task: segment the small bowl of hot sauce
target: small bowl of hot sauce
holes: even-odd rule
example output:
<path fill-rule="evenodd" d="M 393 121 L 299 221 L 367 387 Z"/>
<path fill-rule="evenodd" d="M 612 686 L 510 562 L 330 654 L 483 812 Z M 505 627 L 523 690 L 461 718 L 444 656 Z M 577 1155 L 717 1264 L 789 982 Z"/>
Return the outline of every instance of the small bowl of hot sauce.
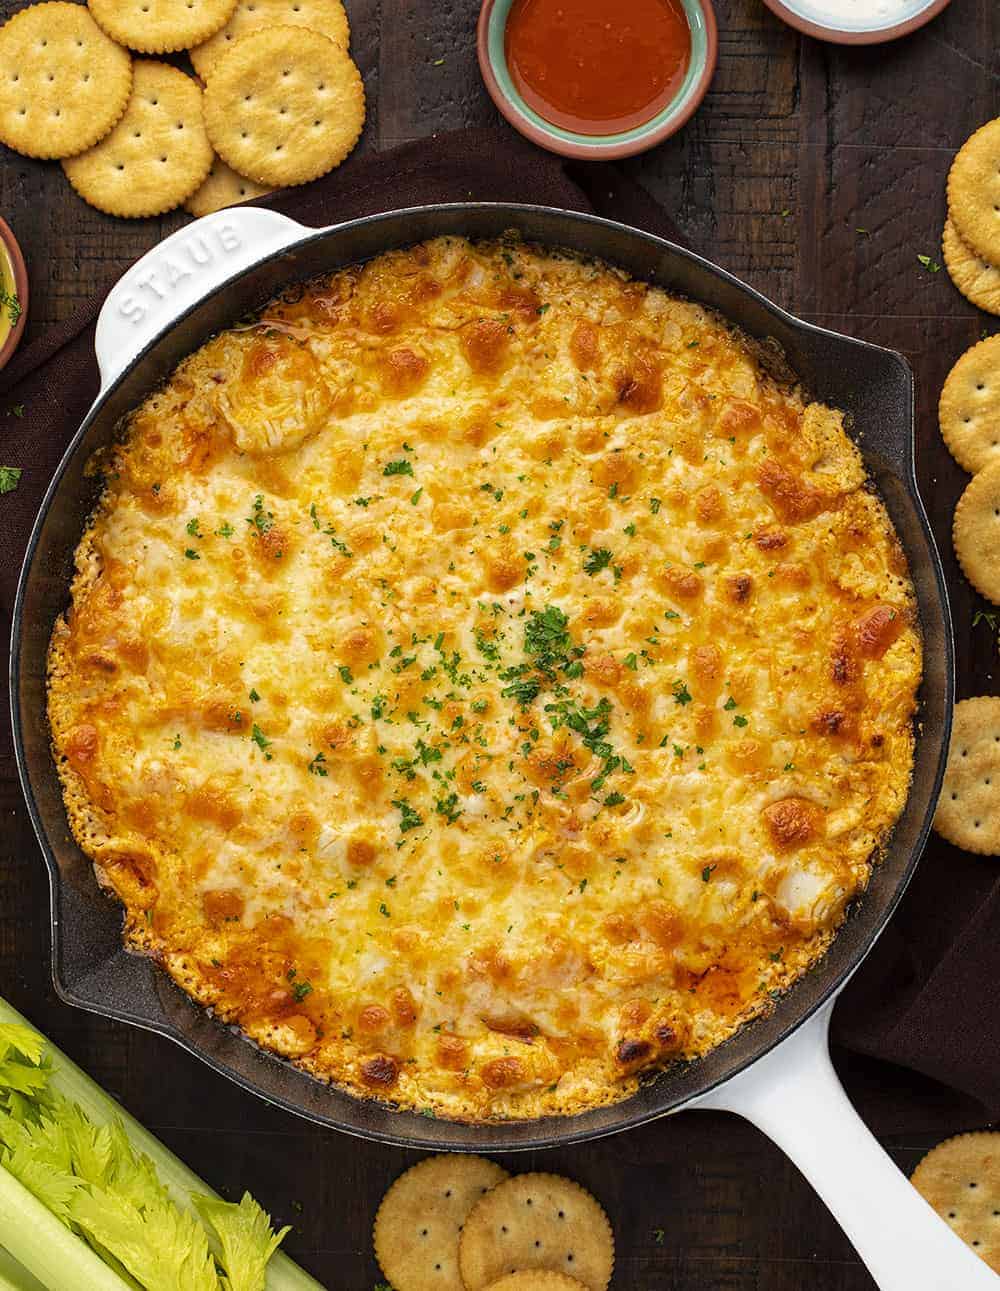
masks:
<path fill-rule="evenodd" d="M 716 67 L 717 31 L 711 0 L 483 0 L 477 31 L 478 60 L 487 89 L 502 115 L 528 139 L 547 149 L 573 158 L 613 160 L 646 150 L 681 129 L 701 102 Z"/>

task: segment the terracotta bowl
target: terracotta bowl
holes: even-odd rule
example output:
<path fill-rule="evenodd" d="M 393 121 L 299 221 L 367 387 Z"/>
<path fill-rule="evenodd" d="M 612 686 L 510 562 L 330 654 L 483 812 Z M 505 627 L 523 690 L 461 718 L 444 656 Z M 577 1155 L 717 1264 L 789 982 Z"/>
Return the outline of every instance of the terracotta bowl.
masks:
<path fill-rule="evenodd" d="M 805 34 L 827 42 L 848 45 L 868 45 L 888 42 L 907 35 L 921 27 L 935 17 L 947 7 L 951 0 L 928 0 L 923 7 L 903 20 L 889 26 L 854 29 L 832 26 L 801 15 L 780 0 L 763 0 L 767 7 L 788 25 Z"/>
<path fill-rule="evenodd" d="M 0 217 L 0 240 L 9 257 L 13 271 L 14 285 L 21 307 L 20 315 L 0 347 L 0 370 L 4 367 L 14 352 L 22 336 L 26 320 L 28 305 L 28 280 L 24 259 L 17 241 L 11 229 L 4 220 Z"/>
<path fill-rule="evenodd" d="M 508 71 L 504 49 L 505 26 L 514 0 L 483 0 L 477 28 L 477 49 L 480 68 L 488 92 L 501 113 L 511 125 L 532 142 L 550 151 L 576 159 L 614 160 L 647 150 L 680 130 L 690 118 L 702 100 L 714 73 L 717 60 L 717 26 L 711 0 L 680 0 L 691 30 L 692 40 L 691 60 L 684 80 L 674 99 L 647 122 L 628 131 L 606 135 L 586 135 L 569 130 L 546 121 L 526 103 L 516 88 Z"/>

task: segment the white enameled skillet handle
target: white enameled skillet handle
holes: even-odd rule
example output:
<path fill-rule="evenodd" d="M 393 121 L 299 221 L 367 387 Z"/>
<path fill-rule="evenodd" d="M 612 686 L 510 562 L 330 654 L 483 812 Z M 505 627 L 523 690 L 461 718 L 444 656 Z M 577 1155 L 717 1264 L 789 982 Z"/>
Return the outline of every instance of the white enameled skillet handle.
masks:
<path fill-rule="evenodd" d="M 104 391 L 157 334 L 199 299 L 242 270 L 302 238 L 311 230 L 277 212 L 253 207 L 241 207 L 215 212 L 179 230 L 153 248 L 126 272 L 107 295 L 96 325 L 95 348 Z"/>
<path fill-rule="evenodd" d="M 877 1142 L 848 1100 L 829 1058 L 828 1033 L 832 1001 L 766 1056 L 698 1102 L 699 1109 L 732 1111 L 748 1119 L 779 1145 L 806 1176 L 846 1232 L 881 1291 L 1000 1291 L 1000 1279 L 963 1243 L 921 1197 Z"/>

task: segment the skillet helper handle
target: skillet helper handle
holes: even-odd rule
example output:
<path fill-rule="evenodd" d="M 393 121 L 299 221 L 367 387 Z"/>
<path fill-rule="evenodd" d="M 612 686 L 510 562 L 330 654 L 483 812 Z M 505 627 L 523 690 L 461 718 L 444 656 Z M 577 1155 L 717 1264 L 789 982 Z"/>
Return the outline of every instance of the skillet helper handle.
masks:
<path fill-rule="evenodd" d="M 214 212 L 173 233 L 136 262 L 112 288 L 102 307 L 96 326 L 95 345 L 103 392 L 158 335 L 205 295 L 253 264 L 306 236 L 311 230 L 277 212 L 253 207 L 240 207 Z"/>
<path fill-rule="evenodd" d="M 877 1142 L 847 1098 L 829 1057 L 828 1032 L 833 1005 L 831 1001 L 771 1052 L 697 1103 L 700 1109 L 731 1111 L 751 1121 L 778 1145 L 802 1171 L 844 1229 L 881 1291 L 1000 1291 L 1000 1280 L 927 1204 Z"/>

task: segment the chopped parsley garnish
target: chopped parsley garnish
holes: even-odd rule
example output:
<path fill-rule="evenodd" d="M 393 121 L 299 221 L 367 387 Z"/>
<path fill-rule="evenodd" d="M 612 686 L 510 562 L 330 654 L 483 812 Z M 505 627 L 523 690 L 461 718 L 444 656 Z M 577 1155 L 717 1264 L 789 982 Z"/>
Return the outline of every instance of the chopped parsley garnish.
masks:
<path fill-rule="evenodd" d="M 249 692 L 248 697 L 250 701 L 254 703 L 259 702 L 260 696 L 256 689 L 252 688 Z"/>
<path fill-rule="evenodd" d="M 345 665 L 339 665 L 337 670 L 343 682 L 349 685 L 353 683 L 354 679 L 350 666 Z"/>
<path fill-rule="evenodd" d="M 414 472 L 411 463 L 405 459 L 397 459 L 386 464 L 383 470 L 383 476 L 387 477 L 398 476 L 413 476 Z"/>
<path fill-rule="evenodd" d="M 498 641 L 494 638 L 485 636 L 479 628 L 476 628 L 474 633 L 476 646 L 482 656 L 489 661 L 497 661 L 500 657 L 500 649 Z"/>
<path fill-rule="evenodd" d="M 707 883 L 710 879 L 712 873 L 717 868 L 717 864 L 711 864 L 704 867 L 701 872 L 701 878 L 704 883 Z"/>
<path fill-rule="evenodd" d="M 449 824 L 454 822 L 464 813 L 457 807 L 458 799 L 457 792 L 453 791 L 435 801 L 435 809 L 438 814 L 443 816 Z"/>
<path fill-rule="evenodd" d="M 662 504 L 661 499 L 655 497 L 651 497 L 649 503 L 651 512 L 654 516 L 659 513 Z"/>
<path fill-rule="evenodd" d="M 733 725 L 742 728 L 748 726 L 748 719 L 744 716 L 738 714 L 733 717 Z"/>
<path fill-rule="evenodd" d="M 187 548 L 184 552 L 185 557 L 190 560 L 200 560 L 200 554 L 195 550 L 191 548 Z"/>
<path fill-rule="evenodd" d="M 916 258 L 922 267 L 932 273 L 938 273 L 942 265 L 935 261 L 928 255 L 918 254 Z"/>
<path fill-rule="evenodd" d="M 612 792 L 605 797 L 604 801 L 604 805 L 610 807 L 620 805 L 626 801 L 625 796 L 618 792 Z"/>
<path fill-rule="evenodd" d="M 187 522 L 186 531 L 190 536 L 201 539 L 203 536 L 199 528 L 199 517 L 194 517 Z"/>
<path fill-rule="evenodd" d="M 312 993 L 313 988 L 310 982 L 306 980 L 302 980 L 294 983 L 292 987 L 292 994 L 295 1001 L 301 1003 L 308 995 Z"/>
<path fill-rule="evenodd" d="M 230 538 L 234 533 L 235 531 L 231 525 L 225 520 L 215 532 L 216 535 L 226 539 Z"/>
<path fill-rule="evenodd" d="M 325 765 L 326 760 L 323 752 L 318 752 L 308 765 L 308 769 L 309 773 L 317 776 L 324 777 L 328 776 L 328 771 Z"/>
<path fill-rule="evenodd" d="M 8 466 L 0 466 L 0 494 L 5 494 L 16 490 L 20 481 L 22 473 L 22 469 Z"/>
<path fill-rule="evenodd" d="M 588 575 L 593 576 L 611 565 L 613 554 L 611 550 L 607 548 L 591 549 L 583 565 L 584 570 Z"/>
<path fill-rule="evenodd" d="M 502 689 L 501 694 L 503 698 L 512 698 L 522 706 L 526 706 L 532 702 L 541 691 L 541 682 L 536 678 L 524 678 L 518 677 Z M 512 673 L 517 670 L 507 670 Z"/>
<path fill-rule="evenodd" d="M 391 918 L 391 913 L 384 901 L 379 904 L 378 910 L 381 915 L 386 918 Z"/>
<path fill-rule="evenodd" d="M 602 788 L 608 776 L 618 770 L 631 774 L 634 769 L 624 756 L 615 753 L 612 744 L 605 738 L 610 731 L 611 702 L 603 696 L 596 706 L 589 709 L 572 699 L 561 699 L 544 707 L 549 716 L 554 731 L 565 725 L 580 735 L 583 745 L 603 760 L 601 771 L 591 782 L 591 788 L 595 792 Z"/>
<path fill-rule="evenodd" d="M 686 705 L 692 701 L 692 697 L 684 681 L 678 679 L 674 681 L 672 688 L 675 703 L 682 706 Z"/>
<path fill-rule="evenodd" d="M 731 711 L 737 707 L 737 702 L 734 697 L 730 696 L 724 705 L 724 710 Z"/>
<path fill-rule="evenodd" d="M 401 815 L 400 826 L 400 831 L 404 833 L 421 826 L 424 822 L 422 816 L 410 804 L 407 799 L 392 800 L 392 805 L 398 809 Z"/>
<path fill-rule="evenodd" d="M 636 671 L 638 667 L 637 656 L 635 652 L 630 652 L 623 661 L 625 667 L 631 670 Z"/>
<path fill-rule="evenodd" d="M 255 722 L 252 726 L 251 737 L 253 741 L 262 751 L 266 760 L 271 760 L 272 754 L 268 751 L 271 742 L 264 734 L 260 727 Z"/>
<path fill-rule="evenodd" d="M 265 509 L 263 494 L 257 494 L 252 505 L 252 515 L 246 518 L 246 522 L 259 536 L 263 536 L 273 527 L 274 521 L 273 513 Z"/>
<path fill-rule="evenodd" d="M 584 647 L 575 645 L 568 630 L 568 617 L 558 606 L 548 605 L 542 610 L 532 612 L 525 625 L 524 638 L 524 651 L 531 659 L 534 665 L 550 679 L 555 677 L 558 669 L 568 677 L 578 677 L 583 673 L 583 667 L 579 660 L 585 652 Z"/>

